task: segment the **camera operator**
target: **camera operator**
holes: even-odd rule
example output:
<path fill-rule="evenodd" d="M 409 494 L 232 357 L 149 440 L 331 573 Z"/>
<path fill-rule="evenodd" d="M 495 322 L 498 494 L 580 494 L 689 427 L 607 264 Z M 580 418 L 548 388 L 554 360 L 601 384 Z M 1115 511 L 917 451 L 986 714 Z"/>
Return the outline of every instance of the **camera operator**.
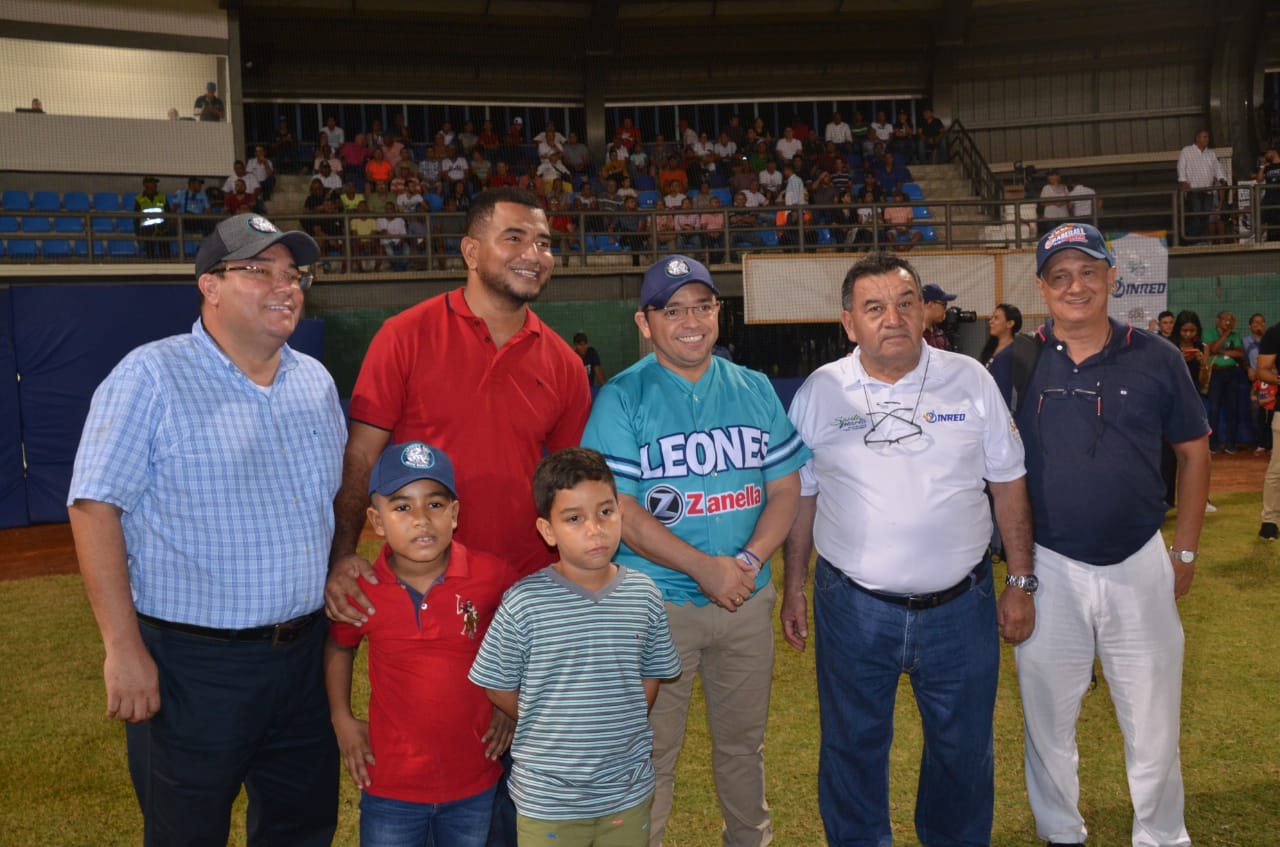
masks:
<path fill-rule="evenodd" d="M 936 284 L 930 284 L 922 286 L 922 295 L 925 321 L 923 335 L 925 341 L 930 346 L 954 352 L 959 350 L 958 335 L 960 323 L 971 323 L 976 321 L 976 312 L 969 310 L 963 310 L 947 304 L 956 299 L 957 295 L 949 294 Z"/>

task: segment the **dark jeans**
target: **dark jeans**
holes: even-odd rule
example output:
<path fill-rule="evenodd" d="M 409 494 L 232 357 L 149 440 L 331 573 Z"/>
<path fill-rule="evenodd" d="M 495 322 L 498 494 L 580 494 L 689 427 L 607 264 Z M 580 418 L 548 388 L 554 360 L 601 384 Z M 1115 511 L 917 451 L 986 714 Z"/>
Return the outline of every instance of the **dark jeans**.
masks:
<path fill-rule="evenodd" d="M 1211 212 L 1216 208 L 1217 194 L 1216 190 L 1192 190 L 1184 193 L 1185 233 L 1189 238 L 1198 238 L 1202 239 L 1207 236 L 1210 216 L 1206 214 L 1194 214 Z"/>
<path fill-rule="evenodd" d="M 1211 449 L 1222 447 L 1234 449 L 1237 442 L 1239 417 L 1240 393 L 1245 376 L 1242 367 L 1215 368 L 1211 374 L 1208 393 L 1209 421 L 1212 431 L 1210 438 Z"/>
<path fill-rule="evenodd" d="M 508 783 L 513 761 L 509 751 L 501 757 L 503 773 L 495 789 L 488 833 L 487 847 L 517 847 L 516 811 L 509 793 Z"/>
<path fill-rule="evenodd" d="M 1270 450 L 1273 446 L 1273 439 L 1271 427 L 1274 410 L 1269 410 L 1254 406 L 1254 424 L 1258 446 Z"/>
<path fill-rule="evenodd" d="M 889 754 L 893 733 L 894 707 L 900 676 L 908 674 L 920 713 L 924 737 L 915 816 L 916 833 L 927 847 L 989 844 L 993 819 L 994 791 L 993 720 L 999 661 L 994 592 L 989 560 L 982 576 L 966 593 L 938 607 L 915 611 L 869 595 L 850 584 L 842 574 L 820 556 L 815 574 L 814 607 L 820 723 L 819 804 L 829 847 L 878 847 L 892 843 L 889 814 Z"/>
<path fill-rule="evenodd" d="M 140 623 L 143 639 L 159 669 L 161 709 L 150 721 L 125 725 L 130 772 L 143 815 L 145 847 L 180 844 L 190 847 L 226 847 L 232 805 L 243 784 L 248 796 L 247 842 L 250 847 L 283 844 L 299 847 L 329 847 L 336 831 L 339 759 L 323 683 L 322 651 L 328 628 L 320 619 L 299 640 L 273 647 L 270 642 L 228 643 Z"/>

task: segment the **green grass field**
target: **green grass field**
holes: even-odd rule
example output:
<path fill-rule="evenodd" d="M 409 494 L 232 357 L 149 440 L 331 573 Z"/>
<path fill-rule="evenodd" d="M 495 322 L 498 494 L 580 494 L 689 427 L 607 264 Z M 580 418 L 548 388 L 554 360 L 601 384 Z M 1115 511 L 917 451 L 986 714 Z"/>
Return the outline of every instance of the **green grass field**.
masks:
<path fill-rule="evenodd" d="M 1197 845 L 1271 847 L 1280 843 L 1280 548 L 1256 539 L 1259 493 L 1214 495 L 1221 512 L 1208 518 L 1201 545 L 1203 557 L 1192 594 L 1180 603 L 1188 644 L 1184 680 L 1182 751 L 1187 791 L 1187 825 Z M 52 576 L 0 583 L 0 669 L 0 708 L 7 717 L 0 734 L 0 845 L 50 845 L 54 847 L 106 847 L 140 843 L 140 818 L 127 777 L 122 726 L 104 717 L 100 643 L 78 576 Z M 766 756 L 777 846 L 813 847 L 824 844 L 816 799 L 818 726 L 812 650 L 799 655 L 779 640 Z M 1083 806 L 1094 846 L 1124 845 L 1129 843 L 1130 818 L 1120 739 L 1104 682 L 1086 697 L 1079 729 Z M 996 716 L 997 793 L 993 845 L 1038 845 L 1023 786 L 1020 709 L 1012 656 L 1006 647 Z M 712 847 L 719 844 L 719 819 L 710 772 L 705 720 L 693 718 L 677 781 L 675 813 L 668 830 L 667 847 Z M 899 692 L 892 770 L 892 816 L 898 845 L 917 844 L 911 822 L 921 737 L 908 683 Z M 356 845 L 356 792 L 344 781 L 337 845 Z M 231 843 L 244 844 L 241 830 Z"/>

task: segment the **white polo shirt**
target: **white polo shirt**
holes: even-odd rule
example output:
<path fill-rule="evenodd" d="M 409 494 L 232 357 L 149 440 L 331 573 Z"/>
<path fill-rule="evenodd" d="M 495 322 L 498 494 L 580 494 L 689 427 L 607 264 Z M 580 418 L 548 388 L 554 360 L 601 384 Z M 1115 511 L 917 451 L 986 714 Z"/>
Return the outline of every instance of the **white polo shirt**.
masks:
<path fill-rule="evenodd" d="M 956 585 L 982 558 L 991 538 L 992 519 L 983 481 L 1006 482 L 1025 476 L 1023 445 L 996 384 L 984 367 L 972 358 L 928 347 L 922 343 L 920 364 L 896 383 L 886 384 L 868 376 L 861 364 L 861 351 L 818 369 L 806 381 L 793 399 L 788 416 L 814 455 L 800 470 L 803 495 L 818 495 L 814 539 L 819 555 L 859 584 L 870 589 L 898 594 L 928 593 Z M 897 444 L 866 444 L 864 440 L 875 423 L 874 441 L 910 435 L 918 424 L 921 434 Z"/>

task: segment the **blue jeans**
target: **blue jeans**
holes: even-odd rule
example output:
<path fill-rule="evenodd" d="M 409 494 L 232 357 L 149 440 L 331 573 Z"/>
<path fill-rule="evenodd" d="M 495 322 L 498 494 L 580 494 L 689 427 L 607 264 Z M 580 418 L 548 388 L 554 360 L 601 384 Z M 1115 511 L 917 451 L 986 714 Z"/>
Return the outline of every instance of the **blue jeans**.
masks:
<path fill-rule="evenodd" d="M 889 751 L 893 733 L 894 705 L 900 674 L 908 673 L 922 719 L 924 740 L 915 816 L 916 834 L 925 846 L 989 844 L 993 817 L 994 786 L 993 719 L 999 659 L 993 584 L 988 563 L 985 575 L 966 593 L 937 608 L 915 611 L 871 596 L 853 587 L 841 573 L 819 557 L 814 586 L 817 673 L 821 726 L 819 804 L 829 847 L 889 847 L 892 843 L 889 815 Z"/>
<path fill-rule="evenodd" d="M 361 847 L 484 847 L 496 785 L 474 796 L 451 802 L 435 804 L 411 802 L 380 797 L 364 792 L 361 799 L 360 840 Z"/>
<path fill-rule="evenodd" d="M 1211 374 L 1208 393 L 1209 421 L 1212 430 L 1209 444 L 1213 450 L 1223 446 L 1234 450 L 1237 440 L 1240 398 L 1246 375 L 1240 366 L 1223 368 L 1215 368 Z"/>

